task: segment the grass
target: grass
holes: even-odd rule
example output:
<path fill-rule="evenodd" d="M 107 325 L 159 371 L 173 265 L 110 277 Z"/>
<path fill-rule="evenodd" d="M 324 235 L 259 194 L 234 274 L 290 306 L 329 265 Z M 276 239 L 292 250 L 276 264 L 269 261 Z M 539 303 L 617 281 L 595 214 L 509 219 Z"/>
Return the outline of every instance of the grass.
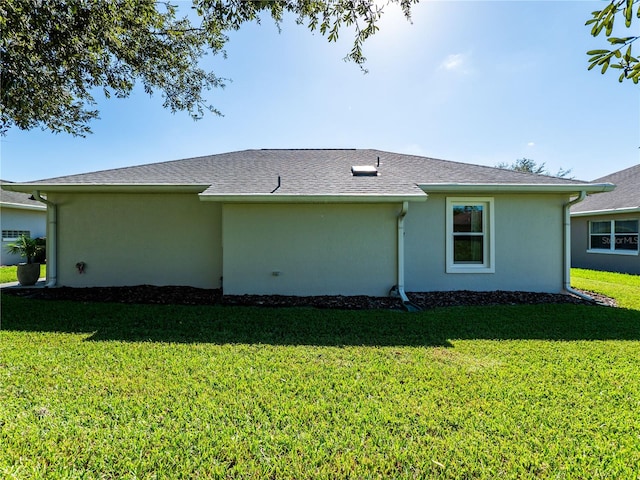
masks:
<path fill-rule="evenodd" d="M 635 275 L 607 272 L 579 269 L 571 269 L 571 282 L 573 287 L 603 294 L 615 298 L 620 306 L 640 310 L 640 275 Z"/>
<path fill-rule="evenodd" d="M 4 283 L 17 282 L 17 266 L 0 266 L 0 283 Z M 46 277 L 46 264 L 41 264 L 41 278 Z"/>
<path fill-rule="evenodd" d="M 116 305 L 32 300 L 3 295 L 0 346 L 0 473 L 3 478 L 288 478 L 637 478 L 640 461 L 640 309 L 563 305 L 445 308 L 413 314 L 387 311 L 358 312 L 300 309 Z"/>
<path fill-rule="evenodd" d="M 17 281 L 17 266 L 0 266 L 0 283 L 8 283 Z"/>

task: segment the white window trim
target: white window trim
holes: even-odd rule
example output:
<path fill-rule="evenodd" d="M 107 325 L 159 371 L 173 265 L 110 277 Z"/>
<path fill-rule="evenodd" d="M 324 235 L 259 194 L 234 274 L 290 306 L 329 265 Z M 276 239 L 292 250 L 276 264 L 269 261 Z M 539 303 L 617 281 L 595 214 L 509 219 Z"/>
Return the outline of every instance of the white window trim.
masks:
<path fill-rule="evenodd" d="M 636 250 L 627 250 L 619 249 L 617 250 L 612 248 L 608 249 L 594 249 L 588 248 L 585 252 L 592 254 L 618 255 L 625 256 L 638 256 L 640 253 L 640 247 Z M 608 235 L 615 237 L 615 221 L 638 221 L 640 230 L 640 220 L 636 218 L 622 218 L 620 219 L 598 220 L 590 220 L 588 223 L 588 245 L 591 246 L 591 222 L 611 222 L 611 233 Z"/>
<path fill-rule="evenodd" d="M 629 256 L 639 256 L 639 251 L 623 250 L 615 250 L 595 249 L 590 249 L 585 252 L 592 254 L 616 255 Z"/>
<path fill-rule="evenodd" d="M 495 233 L 494 210 L 494 197 L 446 197 L 446 273 L 461 273 L 465 274 L 474 273 L 495 273 Z M 476 265 L 470 264 L 458 264 L 454 263 L 453 207 L 457 205 L 483 205 L 486 209 L 486 215 L 483 215 L 484 247 L 484 263 Z"/>

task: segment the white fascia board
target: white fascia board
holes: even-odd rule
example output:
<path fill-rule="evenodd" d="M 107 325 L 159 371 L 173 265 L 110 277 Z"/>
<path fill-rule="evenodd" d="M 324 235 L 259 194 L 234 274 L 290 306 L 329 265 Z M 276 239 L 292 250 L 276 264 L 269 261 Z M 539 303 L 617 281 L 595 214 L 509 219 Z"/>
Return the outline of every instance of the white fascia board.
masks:
<path fill-rule="evenodd" d="M 0 206 L 4 208 L 9 208 L 25 210 L 40 211 L 46 211 L 46 205 L 37 205 L 21 204 L 9 202 L 0 202 Z"/>
<path fill-rule="evenodd" d="M 31 193 L 35 191 L 45 193 L 200 193 L 209 188 L 210 184 L 148 184 L 144 183 L 128 184 L 99 184 L 95 183 L 91 184 L 41 184 L 14 183 L 1 185 L 4 190 L 27 193 Z"/>
<path fill-rule="evenodd" d="M 441 192 L 461 193 L 465 192 L 472 193 L 561 193 L 576 194 L 583 191 L 587 193 L 595 193 L 608 192 L 615 189 L 615 185 L 610 183 L 558 184 L 504 184 L 500 183 L 490 184 L 460 183 L 436 183 L 432 184 L 417 184 L 426 193 Z"/>
<path fill-rule="evenodd" d="M 576 212 L 571 214 L 572 217 L 605 215 L 618 214 L 636 213 L 640 213 L 640 206 L 635 207 L 628 207 L 618 208 L 587 211 Z"/>
<path fill-rule="evenodd" d="M 395 203 L 408 201 L 413 202 L 423 202 L 429 197 L 425 194 L 393 195 L 373 195 L 369 194 L 357 195 L 297 195 L 243 194 L 199 194 L 200 200 L 205 201 L 235 203 Z"/>

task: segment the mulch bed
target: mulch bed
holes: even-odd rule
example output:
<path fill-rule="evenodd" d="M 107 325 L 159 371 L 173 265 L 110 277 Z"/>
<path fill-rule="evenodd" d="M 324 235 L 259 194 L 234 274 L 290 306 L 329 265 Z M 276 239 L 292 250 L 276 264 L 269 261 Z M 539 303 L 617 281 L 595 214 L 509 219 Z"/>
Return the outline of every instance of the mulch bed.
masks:
<path fill-rule="evenodd" d="M 223 295 L 220 289 L 203 289 L 181 286 L 161 286 L 141 285 L 128 287 L 102 287 L 80 288 L 61 287 L 55 288 L 5 288 L 2 292 L 16 296 L 50 300 L 69 300 L 81 302 L 102 302 L 136 304 L 205 305 L 231 305 L 277 307 L 288 307 L 299 306 L 329 309 L 395 309 L 399 310 L 403 308 L 400 299 L 388 297 L 352 296 L 313 296 L 307 297 L 272 295 Z M 447 291 L 443 292 L 420 292 L 407 294 L 413 305 L 423 309 L 453 306 L 504 305 L 541 304 L 594 304 L 579 297 L 572 295 L 509 291 L 478 292 L 470 291 Z M 591 296 L 601 305 L 616 306 L 615 300 L 592 292 L 584 292 Z"/>

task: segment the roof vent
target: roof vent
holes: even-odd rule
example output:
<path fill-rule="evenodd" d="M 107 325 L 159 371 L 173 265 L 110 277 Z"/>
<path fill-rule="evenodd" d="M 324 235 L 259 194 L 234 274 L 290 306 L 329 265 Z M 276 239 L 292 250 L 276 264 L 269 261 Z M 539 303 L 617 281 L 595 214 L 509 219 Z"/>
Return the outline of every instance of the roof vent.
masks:
<path fill-rule="evenodd" d="M 365 165 L 361 165 L 359 166 L 352 166 L 351 171 L 353 176 L 378 176 L 378 171 L 375 166 Z"/>

